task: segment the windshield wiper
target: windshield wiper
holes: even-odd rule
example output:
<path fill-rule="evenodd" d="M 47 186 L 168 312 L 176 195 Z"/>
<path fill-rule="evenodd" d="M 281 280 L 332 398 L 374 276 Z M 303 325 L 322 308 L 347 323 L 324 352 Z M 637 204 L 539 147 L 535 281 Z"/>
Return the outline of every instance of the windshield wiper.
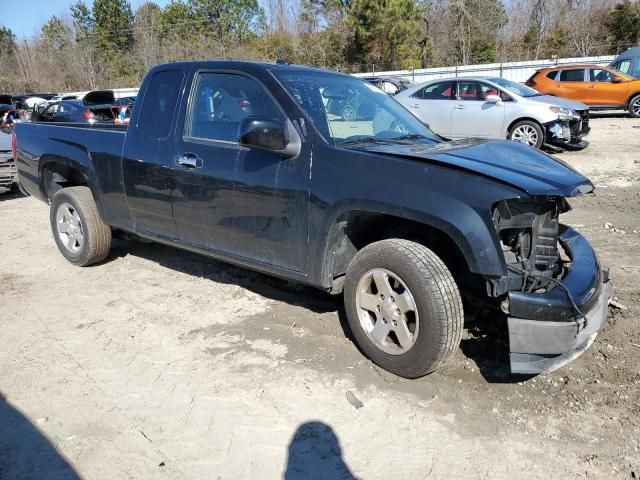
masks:
<path fill-rule="evenodd" d="M 419 139 L 426 138 L 425 136 L 420 134 L 414 133 L 409 133 L 404 135 L 390 138 L 390 140 L 406 140 Z"/>
<path fill-rule="evenodd" d="M 391 139 L 382 139 L 370 136 L 366 137 L 358 138 L 342 141 L 335 144 L 338 146 L 361 144 L 385 143 Z"/>

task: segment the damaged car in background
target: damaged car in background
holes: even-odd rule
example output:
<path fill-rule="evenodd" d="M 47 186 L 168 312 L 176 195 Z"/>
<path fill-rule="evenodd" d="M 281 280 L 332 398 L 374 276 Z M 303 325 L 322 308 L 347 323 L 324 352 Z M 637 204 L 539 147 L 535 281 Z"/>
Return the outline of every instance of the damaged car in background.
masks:
<path fill-rule="evenodd" d="M 451 139 L 475 137 L 480 138 L 510 139 L 540 149 L 543 145 L 565 149 L 583 149 L 589 144 L 583 139 L 589 132 L 589 108 L 582 103 L 553 96 L 542 95 L 534 89 L 506 79 L 489 77 L 464 77 L 438 80 L 419 85 L 400 92 L 394 97 L 439 135 Z"/>

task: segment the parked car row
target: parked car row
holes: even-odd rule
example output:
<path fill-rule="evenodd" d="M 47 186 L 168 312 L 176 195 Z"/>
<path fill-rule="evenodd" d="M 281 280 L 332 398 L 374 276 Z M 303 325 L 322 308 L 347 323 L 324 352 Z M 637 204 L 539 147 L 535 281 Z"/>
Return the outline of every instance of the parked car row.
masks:
<path fill-rule="evenodd" d="M 627 50 L 612 62 L 612 66 L 582 65 L 560 66 L 540 69 L 523 84 L 497 77 L 462 77 L 438 79 L 418 85 L 395 77 L 360 77 L 391 95 L 436 133 L 445 138 L 456 139 L 472 137 L 502 139 L 506 138 L 537 148 L 545 146 L 567 149 L 581 149 L 589 145 L 584 139 L 590 131 L 590 110 L 627 110 L 632 117 L 640 118 L 640 47 Z M 330 100 L 330 111 L 346 121 L 376 119 L 377 114 L 367 104 L 345 91 L 337 100 Z"/>
<path fill-rule="evenodd" d="M 577 102 L 543 95 L 532 89 L 512 81 L 490 77 L 464 77 L 466 78 L 438 80 L 410 88 L 396 95 L 397 100 L 440 135 L 451 139 L 473 137 L 502 139 L 507 138 L 539 149 L 544 143 L 561 147 L 582 148 L 588 145 L 582 139 L 589 131 L 589 116 L 587 107 Z"/>
<path fill-rule="evenodd" d="M 525 84 L 544 94 L 572 99 L 584 103 L 592 110 L 627 110 L 632 117 L 640 118 L 640 80 L 609 67 L 588 65 L 574 65 L 570 66 L 539 69 Z"/>

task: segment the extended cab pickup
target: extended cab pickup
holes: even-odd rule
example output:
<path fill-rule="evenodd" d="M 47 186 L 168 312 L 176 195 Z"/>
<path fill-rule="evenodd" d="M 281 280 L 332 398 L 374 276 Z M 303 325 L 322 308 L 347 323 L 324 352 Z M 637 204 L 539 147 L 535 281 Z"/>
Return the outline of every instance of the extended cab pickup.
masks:
<path fill-rule="evenodd" d="M 365 354 L 382 367 L 403 377 L 417 377 L 435 370 L 457 349 L 463 326 L 463 297 L 488 299 L 507 316 L 512 371 L 522 373 L 546 372 L 566 363 L 587 348 L 606 319 L 612 287 L 591 246 L 578 232 L 560 223 L 559 215 L 570 208 L 565 198 L 593 192 L 593 184 L 563 162 L 516 142 L 475 140 L 445 142 L 389 96 L 365 82 L 346 75 L 296 66 L 224 61 L 167 64 L 152 69 L 143 82 L 128 126 L 23 123 L 16 126 L 18 168 L 21 186 L 28 194 L 50 203 L 53 236 L 62 254 L 75 265 L 89 265 L 107 258 L 113 235 L 132 234 L 344 295 L 347 318 L 355 340 Z M 326 107 L 331 103 L 366 105 L 366 115 L 343 118 Z"/>

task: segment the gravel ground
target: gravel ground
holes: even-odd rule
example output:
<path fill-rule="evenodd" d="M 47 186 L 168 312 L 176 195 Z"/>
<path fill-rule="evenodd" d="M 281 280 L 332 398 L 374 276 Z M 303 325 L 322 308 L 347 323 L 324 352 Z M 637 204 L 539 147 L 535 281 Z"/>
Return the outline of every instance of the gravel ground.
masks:
<path fill-rule="evenodd" d="M 573 210 L 564 217 L 594 242 L 602 262 L 610 268 L 620 308 L 611 308 L 608 323 L 590 350 L 574 362 L 554 373 L 530 378 L 508 374 L 505 334 L 499 319 L 468 313 L 464 338 L 452 361 L 443 370 L 413 382 L 387 374 L 364 359 L 345 333 L 341 299 L 155 244 L 117 241 L 108 262 L 82 270 L 67 263 L 58 252 L 49 232 L 47 206 L 31 198 L 9 195 L 0 196 L 0 216 L 4 225 L 0 240 L 0 478 L 142 478 L 285 479 L 494 478 L 640 478 L 640 287 L 640 121 L 617 115 L 602 115 L 592 121 L 591 145 L 584 151 L 557 154 L 587 175 L 599 186 L 595 195 L 572 200 Z"/>

